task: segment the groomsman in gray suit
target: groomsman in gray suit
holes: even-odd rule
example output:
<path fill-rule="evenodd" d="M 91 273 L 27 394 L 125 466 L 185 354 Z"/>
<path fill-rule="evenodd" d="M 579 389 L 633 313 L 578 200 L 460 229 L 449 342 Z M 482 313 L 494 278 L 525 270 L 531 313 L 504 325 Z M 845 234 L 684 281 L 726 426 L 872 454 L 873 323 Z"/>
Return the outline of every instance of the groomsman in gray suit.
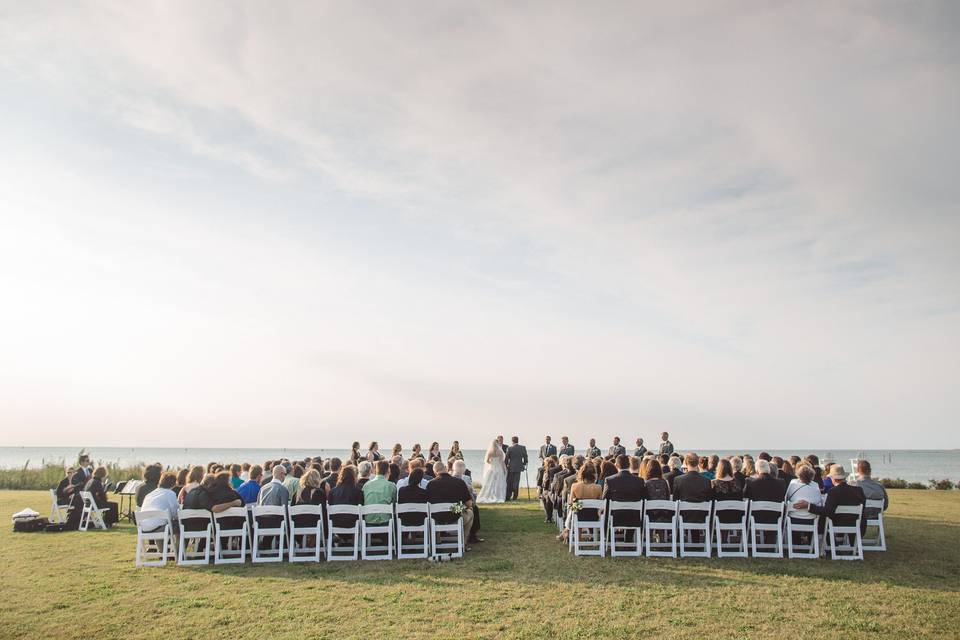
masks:
<path fill-rule="evenodd" d="M 673 454 L 674 450 L 674 446 L 669 440 L 669 434 L 666 432 L 661 432 L 661 439 L 662 441 L 659 447 L 658 455 L 669 455 Z"/>
<path fill-rule="evenodd" d="M 506 453 L 507 481 L 507 490 L 506 501 L 517 500 L 519 493 L 520 476 L 525 471 L 528 462 L 527 451 L 525 447 L 519 444 L 519 437 L 514 435 L 511 439 L 512 444 L 508 448 Z"/>
<path fill-rule="evenodd" d="M 601 450 L 596 445 L 596 441 L 593 437 L 589 441 L 589 445 L 586 451 L 585 455 L 589 458 L 596 458 L 601 456 Z"/>
<path fill-rule="evenodd" d="M 548 457 L 557 455 L 557 449 L 555 445 L 551 444 L 551 438 L 549 435 L 545 437 L 545 444 L 540 447 L 539 454 L 539 458 L 541 462 Z"/>
<path fill-rule="evenodd" d="M 575 455 L 575 449 L 573 445 L 569 443 L 569 438 L 566 436 L 562 436 L 561 439 L 562 444 L 558 451 L 558 455 L 562 456 L 565 455 L 570 456 Z"/>
<path fill-rule="evenodd" d="M 613 445 L 609 448 L 608 455 L 615 456 L 622 455 L 626 453 L 625 447 L 620 444 L 620 439 L 617 435 L 613 439 Z"/>

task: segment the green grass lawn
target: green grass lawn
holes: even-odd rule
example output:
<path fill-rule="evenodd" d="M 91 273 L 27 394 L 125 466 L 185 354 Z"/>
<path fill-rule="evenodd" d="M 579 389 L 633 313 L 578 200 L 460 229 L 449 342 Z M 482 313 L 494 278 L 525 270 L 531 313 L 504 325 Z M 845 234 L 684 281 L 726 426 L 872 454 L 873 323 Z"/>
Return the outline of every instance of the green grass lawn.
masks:
<path fill-rule="evenodd" d="M 436 565 L 423 561 L 378 562 L 147 568 L 134 568 L 135 529 L 125 523 L 108 532 L 14 534 L 7 525 L 0 534 L 0 584 L 4 585 L 0 614 L 0 637 L 60 637 L 257 638 L 269 637 L 518 638 L 642 637 L 699 638 L 815 637 L 833 630 L 846 637 L 957 638 L 960 633 L 960 492 L 892 491 L 887 519 L 888 552 L 869 554 L 863 563 L 815 560 L 573 558 L 554 538 L 555 528 L 542 522 L 542 515 L 534 501 L 483 508 L 483 542 L 462 560 Z M 32 491 L 0 491 L 0 513 L 9 514 L 29 506 L 45 514 L 49 508 L 48 494 Z"/>

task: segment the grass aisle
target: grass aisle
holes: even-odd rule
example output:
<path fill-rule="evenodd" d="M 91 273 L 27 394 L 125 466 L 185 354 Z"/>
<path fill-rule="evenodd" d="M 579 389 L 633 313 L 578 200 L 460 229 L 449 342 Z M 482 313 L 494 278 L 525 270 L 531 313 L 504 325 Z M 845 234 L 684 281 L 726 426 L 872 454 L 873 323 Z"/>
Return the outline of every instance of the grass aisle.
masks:
<path fill-rule="evenodd" d="M 704 560 L 573 558 L 554 540 L 555 528 L 542 522 L 542 514 L 534 501 L 482 508 L 484 543 L 475 546 L 466 559 L 437 565 L 422 561 L 243 566 L 135 569 L 133 559 L 135 529 L 125 523 L 108 532 L 14 535 L 7 525 L 0 534 L 0 582 L 4 587 L 4 604 L 0 612 L 0 638 L 41 637 L 257 638 L 266 633 L 313 638 L 393 637 L 402 638 L 551 638 L 668 636 L 672 638 L 767 637 L 787 631 L 793 636 L 838 631 L 849 637 L 957 637 L 960 619 L 960 492 L 892 491 L 888 521 L 888 553 L 868 555 L 864 563 L 790 560 Z M 9 514 L 29 506 L 45 514 L 50 505 L 44 492 L 0 491 L 0 513 Z"/>

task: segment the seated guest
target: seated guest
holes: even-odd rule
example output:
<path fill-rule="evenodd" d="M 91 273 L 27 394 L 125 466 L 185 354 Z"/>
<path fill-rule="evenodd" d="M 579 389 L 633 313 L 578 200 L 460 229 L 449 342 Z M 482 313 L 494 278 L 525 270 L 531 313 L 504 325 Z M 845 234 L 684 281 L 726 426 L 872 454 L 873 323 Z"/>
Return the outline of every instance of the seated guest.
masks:
<path fill-rule="evenodd" d="M 249 479 L 242 484 L 237 490 L 237 492 L 243 500 L 245 504 L 251 504 L 257 502 L 261 486 L 263 471 L 261 465 L 253 465 L 249 471 Z"/>
<path fill-rule="evenodd" d="M 262 486 L 258 495 L 257 504 L 261 506 L 287 506 L 290 502 L 289 492 L 284 483 L 286 476 L 286 472 L 285 468 L 282 464 L 278 463 L 272 467 L 272 477 L 270 481 Z"/>
<path fill-rule="evenodd" d="M 617 468 L 614 462 L 606 460 L 601 463 L 599 468 L 600 470 L 598 476 L 598 483 L 602 488 L 607 478 L 617 474 Z M 617 454 L 621 456 L 626 454 Z"/>
<path fill-rule="evenodd" d="M 296 504 L 296 497 L 299 491 L 300 478 L 303 474 L 304 468 L 300 465 L 293 465 L 292 470 L 285 478 L 283 482 L 288 491 L 291 500 L 290 504 Z"/>
<path fill-rule="evenodd" d="M 779 470 L 778 479 L 782 480 L 787 486 L 796 478 L 793 465 L 788 461 L 783 461 L 780 465 Z"/>
<path fill-rule="evenodd" d="M 797 477 L 788 485 L 784 501 L 788 504 L 787 516 L 796 521 L 804 522 L 813 519 L 814 515 L 807 509 L 800 509 L 795 505 L 801 501 L 818 506 L 822 506 L 822 495 L 819 487 L 814 480 L 815 476 L 813 468 L 805 462 L 797 470 Z"/>
<path fill-rule="evenodd" d="M 824 493 L 828 492 L 833 485 L 832 480 L 830 476 L 831 470 L 835 463 L 831 462 L 825 462 L 823 469 L 823 475 L 821 481 L 822 488 L 822 492 Z"/>
<path fill-rule="evenodd" d="M 179 507 L 177 496 L 171 489 L 177 484 L 177 475 L 168 471 L 161 476 L 158 488 L 146 495 L 141 506 L 141 512 L 154 511 L 162 511 L 167 513 L 173 530 L 176 530 Z M 141 519 L 137 517 L 137 523 L 142 530 L 149 532 L 161 529 L 164 525 L 163 520 L 155 518 Z"/>
<path fill-rule="evenodd" d="M 700 456 L 698 464 L 698 468 L 697 470 L 700 475 L 709 480 L 715 479 L 715 474 L 710 469 L 710 461 L 709 457 L 705 456 Z"/>
<path fill-rule="evenodd" d="M 388 464 L 387 481 L 395 485 L 399 481 L 401 474 L 401 470 L 398 464 L 391 462 Z"/>
<path fill-rule="evenodd" d="M 419 479 L 419 487 L 425 490 L 428 483 L 428 481 L 424 475 L 423 470 L 424 462 L 422 457 L 419 458 L 412 458 L 408 463 L 408 472 L 407 476 L 400 479 L 396 484 L 398 490 L 403 488 L 409 485 L 411 476 L 414 470 L 418 469 L 422 470 L 418 477 Z"/>
<path fill-rule="evenodd" d="M 239 476 L 241 483 L 246 482 L 249 478 L 249 472 L 252 466 L 249 462 L 245 462 L 241 464 L 241 470 Z"/>
<path fill-rule="evenodd" d="M 743 494 L 742 486 L 735 479 L 732 465 L 730 461 L 725 459 L 719 461 L 716 471 L 716 477 L 711 484 L 712 489 L 715 500 L 743 500 Z"/>
<path fill-rule="evenodd" d="M 752 457 L 745 456 L 743 459 L 743 467 L 742 474 L 744 477 L 744 487 L 749 479 L 756 477 L 756 471 L 754 461 Z"/>
<path fill-rule="evenodd" d="M 684 474 L 674 477 L 672 491 L 673 499 L 694 502 L 705 502 L 711 500 L 713 494 L 710 480 L 699 473 L 700 458 L 694 453 L 688 453 L 684 459 Z"/>
<path fill-rule="evenodd" d="M 671 500 L 671 491 L 666 481 L 663 477 L 661 467 L 656 458 L 652 459 L 646 459 L 641 463 L 640 470 L 640 476 L 644 482 L 644 488 L 645 498 L 651 500 Z"/>
<path fill-rule="evenodd" d="M 743 472 L 743 468 L 744 460 L 739 456 L 734 456 L 729 459 L 733 472 L 732 477 L 736 482 L 741 493 L 745 483 L 746 477 Z"/>
<path fill-rule="evenodd" d="M 342 461 L 338 458 L 334 457 L 329 460 L 329 470 L 322 480 L 326 494 L 329 496 L 332 490 L 338 481 L 340 472 L 342 468 Z"/>
<path fill-rule="evenodd" d="M 452 476 L 463 481 L 467 487 L 470 493 L 472 502 L 473 519 L 467 540 L 470 543 L 478 543 L 484 541 L 477 537 L 480 526 L 480 517 L 479 508 L 476 501 L 476 493 L 473 487 L 473 482 L 464 460 L 454 460 L 452 467 Z"/>
<path fill-rule="evenodd" d="M 572 468 L 569 472 L 564 474 L 561 485 L 557 493 L 557 501 L 562 506 L 569 504 L 571 500 L 571 492 L 573 484 L 578 481 L 579 472 L 585 464 L 594 464 L 588 461 L 583 455 L 577 455 L 573 457 Z M 596 466 L 593 467 L 594 477 L 596 479 Z M 555 477 L 555 483 L 557 482 Z"/>
<path fill-rule="evenodd" d="M 396 502 L 397 490 L 396 485 L 388 480 L 386 475 L 389 471 L 390 464 L 383 459 L 373 464 L 375 474 L 362 488 L 364 505 L 392 505 Z M 386 514 L 371 514 L 364 517 L 366 523 L 372 525 L 382 525 L 389 522 L 390 516 Z"/>
<path fill-rule="evenodd" d="M 663 477 L 670 487 L 672 493 L 674 480 L 683 474 L 683 461 L 678 455 L 671 455 L 668 460 L 668 466 L 663 469 L 664 473 Z"/>
<path fill-rule="evenodd" d="M 430 504 L 453 503 L 462 503 L 465 507 L 460 517 L 465 539 L 469 534 L 472 528 L 474 514 L 472 510 L 473 502 L 471 494 L 466 485 L 461 479 L 454 478 L 447 470 L 446 465 L 441 462 L 436 462 L 433 466 L 435 477 L 427 486 L 427 499 Z M 431 516 L 436 524 L 453 524 L 458 520 L 458 516 L 451 512 L 446 513 L 436 513 Z"/>
<path fill-rule="evenodd" d="M 630 471 L 631 457 L 624 455 L 619 455 L 616 459 L 617 473 L 607 478 L 604 483 L 601 499 L 622 502 L 634 502 L 643 500 L 645 496 L 644 480 Z M 613 525 L 620 527 L 641 527 L 641 511 L 627 511 L 619 510 L 610 512 Z"/>
<path fill-rule="evenodd" d="M 822 470 L 819 464 L 819 458 L 814 454 L 809 454 L 804 458 L 810 465 L 814 469 L 815 473 L 815 482 L 822 487 Z"/>
<path fill-rule="evenodd" d="M 350 465 L 341 467 L 336 484 L 333 488 L 327 491 L 327 499 L 328 505 L 362 505 L 364 498 L 363 491 L 357 486 L 356 469 Z M 352 527 L 357 520 L 356 516 L 345 514 L 330 516 L 334 527 Z"/>
<path fill-rule="evenodd" d="M 142 506 L 143 501 L 147 494 L 148 494 L 158 487 L 160 478 L 163 471 L 162 465 L 158 464 L 152 464 L 144 467 L 141 484 L 138 488 L 135 497 L 137 507 Z"/>
<path fill-rule="evenodd" d="M 197 465 L 190 468 L 187 478 L 186 484 L 183 485 L 178 495 L 178 500 L 181 504 L 185 504 L 185 498 L 191 491 L 199 486 L 205 474 L 204 467 Z"/>
<path fill-rule="evenodd" d="M 570 496 L 571 501 L 601 499 L 603 488 L 598 484 L 595 468 L 592 463 L 584 462 L 577 475 L 577 480 L 571 485 Z M 577 515 L 579 521 L 595 521 L 600 517 L 596 509 L 581 508 Z M 567 517 L 564 529 L 557 539 L 567 541 L 572 523 L 573 510 L 568 509 Z"/>
<path fill-rule="evenodd" d="M 231 472 L 227 470 L 221 470 L 214 475 L 212 483 L 208 489 L 212 505 L 211 512 L 216 513 L 234 507 L 244 506 L 243 499 L 231 485 Z M 220 520 L 220 526 L 225 529 L 240 529 L 246 519 L 246 514 L 235 517 L 225 517 Z"/>
<path fill-rule="evenodd" d="M 835 515 L 837 506 L 851 506 L 864 505 L 866 499 L 863 491 L 860 487 L 851 485 L 846 482 L 846 473 L 842 465 L 832 464 L 830 472 L 831 488 L 827 493 L 822 507 L 804 500 L 800 500 L 795 503 L 795 508 L 800 510 L 807 509 L 812 513 L 826 517 L 821 519 L 820 524 L 821 532 L 825 527 L 825 518 L 830 518 L 837 526 L 852 526 L 857 518 L 852 515 Z M 861 518 L 860 527 L 861 535 L 866 531 L 866 518 Z"/>
<path fill-rule="evenodd" d="M 172 490 L 178 497 L 178 502 L 180 492 L 184 487 L 187 483 L 190 470 L 188 467 L 184 467 L 177 472 L 177 481 L 175 485 Z"/>
<path fill-rule="evenodd" d="M 71 478 L 75 471 L 73 468 L 68 468 L 64 477 L 58 484 L 55 490 L 58 505 L 68 505 L 71 503 L 72 495 L 74 490 L 71 482 Z"/>
<path fill-rule="evenodd" d="M 411 461 L 411 470 L 404 485 L 397 489 L 397 504 L 411 503 L 422 504 L 427 504 L 427 494 L 422 465 L 413 466 L 413 462 L 421 462 L 422 458 L 415 458 Z M 421 526 L 426 514 L 408 513 L 398 515 L 403 526 Z"/>
<path fill-rule="evenodd" d="M 103 517 L 105 524 L 109 527 L 117 522 L 119 508 L 117 503 L 108 501 L 105 489 L 105 484 L 107 473 L 106 467 L 102 466 L 98 466 L 93 472 L 92 476 L 87 482 L 84 487 L 84 491 L 89 492 L 92 496 L 97 506 L 102 512 Z"/>
<path fill-rule="evenodd" d="M 538 474 L 539 481 L 538 488 L 538 492 L 541 504 L 545 514 L 545 522 L 553 522 L 554 503 L 550 488 L 552 482 L 556 475 L 560 470 L 557 459 L 553 456 L 549 456 L 543 460 L 541 470 Z M 566 461 L 568 459 L 565 455 L 562 460 Z"/>
<path fill-rule="evenodd" d="M 883 504 L 882 510 L 885 511 L 889 505 L 889 499 L 885 488 L 871 477 L 872 471 L 869 461 L 865 460 L 859 460 L 855 472 L 855 481 L 850 484 L 861 488 L 867 500 L 881 500 Z M 876 508 L 864 509 L 865 517 L 876 518 L 879 512 Z"/>
<path fill-rule="evenodd" d="M 357 482 L 358 486 L 362 488 L 370 479 L 371 473 L 373 469 L 373 463 L 369 461 L 365 460 L 360 462 L 357 466 L 358 479 Z"/>
<path fill-rule="evenodd" d="M 631 473 L 639 478 L 640 476 L 640 465 L 643 457 L 630 456 L 629 467 L 630 474 Z"/>
<path fill-rule="evenodd" d="M 301 505 L 323 505 L 326 501 L 325 491 L 321 485 L 321 477 L 319 472 L 315 469 L 311 468 L 300 477 L 298 490 L 296 504 Z"/>
<path fill-rule="evenodd" d="M 787 488 L 783 481 L 771 475 L 772 465 L 768 460 L 758 459 L 756 465 L 757 477 L 748 479 L 745 485 L 743 494 L 744 498 L 760 501 L 783 502 Z"/>
<path fill-rule="evenodd" d="M 231 474 L 230 483 L 234 490 L 238 489 L 243 484 L 244 480 L 241 476 L 243 470 L 241 464 L 232 464 L 229 469 Z M 249 465 L 247 465 L 247 466 L 249 470 Z"/>

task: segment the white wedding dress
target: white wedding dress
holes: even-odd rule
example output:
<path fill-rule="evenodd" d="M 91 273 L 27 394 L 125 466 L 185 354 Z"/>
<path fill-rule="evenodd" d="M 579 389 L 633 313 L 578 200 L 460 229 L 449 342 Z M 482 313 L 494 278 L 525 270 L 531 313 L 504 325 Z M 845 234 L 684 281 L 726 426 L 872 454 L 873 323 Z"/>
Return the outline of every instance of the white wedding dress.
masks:
<path fill-rule="evenodd" d="M 506 485 L 507 473 L 504 453 L 498 444 L 487 451 L 481 485 L 481 489 L 477 496 L 477 503 L 505 503 L 507 489 Z"/>

